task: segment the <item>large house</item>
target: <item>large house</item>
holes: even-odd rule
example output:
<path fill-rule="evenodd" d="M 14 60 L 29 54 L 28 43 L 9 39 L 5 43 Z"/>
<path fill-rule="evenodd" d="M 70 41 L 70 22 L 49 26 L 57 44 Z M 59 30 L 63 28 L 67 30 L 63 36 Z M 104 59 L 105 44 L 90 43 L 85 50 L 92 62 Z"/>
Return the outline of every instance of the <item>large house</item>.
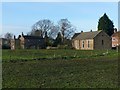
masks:
<path fill-rule="evenodd" d="M 80 33 L 78 33 L 75 35 L 74 36 L 72 39 L 72 45 L 75 49 L 82 50 L 103 50 L 107 49 L 108 50 L 112 48 L 112 44 L 111 37 L 105 33 L 105 32 L 101 30 L 97 31 L 92 31 L 92 30 L 89 32 L 83 32 L 83 31 Z"/>
<path fill-rule="evenodd" d="M 115 30 L 113 35 L 112 36 L 112 48 L 114 48 L 114 49 L 118 46 L 120 46 L 120 31 L 117 32 L 117 30 Z"/>
<path fill-rule="evenodd" d="M 46 47 L 45 46 L 45 42 L 43 37 L 39 36 L 30 36 L 22 34 L 21 36 L 20 34 L 17 40 L 14 36 L 14 39 L 11 40 L 11 49 L 19 48 L 24 49 L 38 49 Z"/>

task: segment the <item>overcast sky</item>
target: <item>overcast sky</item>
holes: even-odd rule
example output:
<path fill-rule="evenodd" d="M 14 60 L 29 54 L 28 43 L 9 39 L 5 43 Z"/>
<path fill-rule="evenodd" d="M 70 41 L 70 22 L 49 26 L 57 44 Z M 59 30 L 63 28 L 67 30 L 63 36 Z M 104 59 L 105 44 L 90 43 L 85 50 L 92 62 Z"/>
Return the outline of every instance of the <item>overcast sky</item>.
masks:
<path fill-rule="evenodd" d="M 78 2 L 40 2 L 15 2 L 17 3 L 11 2 L 3 2 L 2 5 L 2 24 L 0 23 L 3 27 L 2 33 L 10 32 L 16 35 L 18 35 L 22 33 L 20 32 L 29 33 L 27 32 L 31 31 L 31 26 L 36 22 L 42 19 L 49 19 L 55 23 L 53 24 L 57 24 L 57 22 L 61 19 L 67 18 L 77 29 L 77 32 L 80 32 L 81 30 L 85 31 L 89 31 L 92 29 L 93 31 L 97 30 L 98 21 L 101 16 L 105 13 L 106 13 L 113 22 L 115 27 L 118 27 L 118 3 L 116 2 Z"/>

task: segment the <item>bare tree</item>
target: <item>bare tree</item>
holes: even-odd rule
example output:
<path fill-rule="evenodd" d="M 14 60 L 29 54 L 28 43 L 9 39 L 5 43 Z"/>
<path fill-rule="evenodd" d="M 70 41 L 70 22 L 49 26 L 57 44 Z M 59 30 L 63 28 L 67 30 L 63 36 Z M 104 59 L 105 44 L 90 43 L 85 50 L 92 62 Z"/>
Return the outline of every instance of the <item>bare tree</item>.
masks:
<path fill-rule="evenodd" d="M 54 25 L 48 33 L 48 36 L 51 38 L 55 39 L 56 38 L 59 31 L 59 27 L 60 26 L 56 25 L 55 26 Z"/>
<path fill-rule="evenodd" d="M 5 38 L 9 40 L 13 38 L 13 34 L 8 32 L 4 35 Z"/>
<path fill-rule="evenodd" d="M 30 32 L 28 32 L 28 35 L 37 36 L 42 36 L 42 31 L 40 30 L 33 30 Z"/>
<path fill-rule="evenodd" d="M 60 29 L 60 30 L 62 37 L 62 41 L 64 44 L 64 39 L 71 39 L 71 38 L 75 32 L 76 28 L 70 23 L 71 22 L 67 20 L 69 19 L 62 19 L 58 22 Z"/>
<path fill-rule="evenodd" d="M 54 25 L 52 21 L 51 23 L 51 21 L 47 19 L 42 19 L 44 20 L 41 20 L 35 23 L 32 27 L 32 32 L 31 30 L 30 34 L 34 35 L 36 31 L 37 31 L 41 32 L 39 33 L 41 36 L 45 36 L 45 32 L 50 32 Z"/>

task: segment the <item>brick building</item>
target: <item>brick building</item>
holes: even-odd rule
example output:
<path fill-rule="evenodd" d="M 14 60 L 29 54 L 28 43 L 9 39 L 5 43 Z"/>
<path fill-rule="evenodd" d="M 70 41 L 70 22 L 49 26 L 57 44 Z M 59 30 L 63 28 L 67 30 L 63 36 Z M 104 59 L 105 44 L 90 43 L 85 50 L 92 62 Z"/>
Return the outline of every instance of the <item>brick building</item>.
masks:
<path fill-rule="evenodd" d="M 120 31 L 117 32 L 117 30 L 115 30 L 113 35 L 112 36 L 112 48 L 117 48 L 115 47 L 120 46 Z"/>

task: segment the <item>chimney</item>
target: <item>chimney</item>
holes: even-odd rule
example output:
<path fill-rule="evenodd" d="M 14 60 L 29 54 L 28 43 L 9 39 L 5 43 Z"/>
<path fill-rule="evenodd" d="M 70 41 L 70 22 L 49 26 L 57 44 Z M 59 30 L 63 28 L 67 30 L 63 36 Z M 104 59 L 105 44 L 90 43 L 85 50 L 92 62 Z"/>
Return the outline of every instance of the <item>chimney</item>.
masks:
<path fill-rule="evenodd" d="M 21 36 L 20 34 L 18 37 L 18 40 Z"/>
<path fill-rule="evenodd" d="M 83 32 L 82 30 L 81 33 Z"/>
<path fill-rule="evenodd" d="M 16 39 L 16 36 L 14 34 L 14 39 Z"/>
<path fill-rule="evenodd" d="M 89 31 L 92 32 L 92 29 Z"/>
<path fill-rule="evenodd" d="M 23 32 L 22 31 L 22 36 L 24 36 Z"/>
<path fill-rule="evenodd" d="M 117 31 L 116 27 L 114 30 L 114 33 L 118 32 Z"/>

